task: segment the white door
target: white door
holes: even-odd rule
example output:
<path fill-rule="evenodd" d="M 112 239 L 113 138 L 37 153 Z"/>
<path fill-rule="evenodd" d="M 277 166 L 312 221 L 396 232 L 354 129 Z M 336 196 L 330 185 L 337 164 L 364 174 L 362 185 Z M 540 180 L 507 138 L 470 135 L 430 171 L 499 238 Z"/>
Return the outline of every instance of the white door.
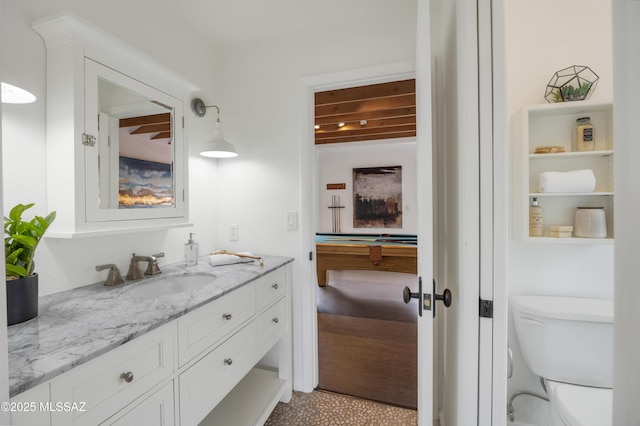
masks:
<path fill-rule="evenodd" d="M 430 0 L 418 1 L 417 21 L 416 64 L 417 156 L 417 184 L 418 192 L 417 208 L 419 213 L 418 226 L 418 273 L 422 286 L 417 295 L 417 302 L 422 313 L 418 318 L 418 426 L 432 426 L 435 412 L 434 407 L 435 396 L 434 391 L 434 324 L 433 309 L 440 310 L 444 306 L 435 306 L 432 288 L 433 277 L 434 239 L 433 228 L 433 166 L 432 133 L 431 58 L 430 33 Z"/>

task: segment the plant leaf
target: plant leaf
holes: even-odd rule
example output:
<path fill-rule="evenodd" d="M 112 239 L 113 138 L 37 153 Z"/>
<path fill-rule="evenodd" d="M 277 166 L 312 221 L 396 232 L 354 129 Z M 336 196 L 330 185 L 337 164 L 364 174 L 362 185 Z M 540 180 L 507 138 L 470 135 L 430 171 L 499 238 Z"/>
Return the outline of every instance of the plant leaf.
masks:
<path fill-rule="evenodd" d="M 20 266 L 11 264 L 6 264 L 6 276 L 13 276 L 26 277 L 27 273 L 26 269 Z"/>
<path fill-rule="evenodd" d="M 14 240 L 18 242 L 27 248 L 34 249 L 37 245 L 38 241 L 34 238 L 30 236 L 18 234 L 15 234 L 12 236 Z"/>

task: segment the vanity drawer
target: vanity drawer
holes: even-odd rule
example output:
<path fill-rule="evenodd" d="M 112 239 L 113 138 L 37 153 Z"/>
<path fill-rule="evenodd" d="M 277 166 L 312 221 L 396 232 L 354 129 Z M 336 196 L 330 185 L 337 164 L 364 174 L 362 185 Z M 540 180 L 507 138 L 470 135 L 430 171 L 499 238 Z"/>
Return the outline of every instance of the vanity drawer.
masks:
<path fill-rule="evenodd" d="M 259 315 L 257 320 L 258 336 L 258 347 L 260 350 L 260 354 L 270 349 L 277 341 L 281 337 L 281 332 L 284 328 L 287 320 L 286 311 L 286 299 L 283 298 L 278 302 Z"/>
<path fill-rule="evenodd" d="M 254 315 L 256 311 L 255 292 L 254 284 L 250 283 L 178 319 L 179 362 L 181 367 L 202 352 L 210 348 Z"/>
<path fill-rule="evenodd" d="M 134 407 L 122 415 L 119 414 L 101 424 L 101 426 L 119 426 L 142 425 L 151 425 L 172 426 L 175 424 L 174 405 L 174 384 L 171 380 L 159 390 L 149 396 L 141 401 L 135 403 Z"/>
<path fill-rule="evenodd" d="M 256 320 L 252 321 L 217 348 L 208 354 L 179 376 L 180 426 L 197 425 L 235 386 L 251 369 L 255 365 L 256 343 Z"/>
<path fill-rule="evenodd" d="M 58 411 L 52 413 L 52 424 L 64 426 L 75 425 L 96 425 L 102 422 L 169 376 L 174 372 L 174 362 L 176 325 L 172 322 L 63 374 L 51 382 L 51 403 L 76 404 L 80 410 Z M 130 382 L 121 376 L 128 373 L 132 374 Z"/>
<path fill-rule="evenodd" d="M 261 311 L 286 294 L 286 268 L 280 268 L 260 278 L 255 281 L 258 300 L 258 311 Z"/>

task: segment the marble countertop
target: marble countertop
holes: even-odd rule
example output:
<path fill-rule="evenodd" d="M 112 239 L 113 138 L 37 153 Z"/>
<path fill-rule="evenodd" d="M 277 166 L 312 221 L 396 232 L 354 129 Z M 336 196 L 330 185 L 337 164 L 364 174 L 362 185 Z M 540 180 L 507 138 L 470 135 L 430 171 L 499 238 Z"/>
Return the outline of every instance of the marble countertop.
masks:
<path fill-rule="evenodd" d="M 289 257 L 263 256 L 264 266 L 254 263 L 243 263 L 214 267 L 209 265 L 206 257 L 199 259 L 198 265 L 186 269 L 183 262 L 159 266 L 163 274 L 113 287 L 108 287 L 98 283 L 39 298 L 39 315 L 35 319 L 8 327 L 9 376 L 10 396 L 14 396 L 88 361 L 224 295 L 292 261 Z M 195 291 L 190 291 L 152 298 L 143 298 L 128 294 L 133 287 L 166 276 L 187 273 L 210 274 L 214 276 L 212 282 Z"/>

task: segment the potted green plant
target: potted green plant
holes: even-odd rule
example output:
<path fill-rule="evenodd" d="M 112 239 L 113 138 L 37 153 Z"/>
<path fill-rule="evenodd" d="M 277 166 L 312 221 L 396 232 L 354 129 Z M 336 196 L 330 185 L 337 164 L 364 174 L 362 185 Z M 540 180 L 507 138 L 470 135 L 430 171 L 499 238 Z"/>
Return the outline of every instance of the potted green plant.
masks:
<path fill-rule="evenodd" d="M 22 219 L 23 212 L 32 207 L 33 203 L 25 205 L 19 203 L 10 210 L 9 217 L 4 217 L 6 274 L 7 310 L 8 326 L 26 321 L 38 315 L 38 275 L 34 271 L 34 257 L 38 244 L 48 228 L 55 219 L 57 212 L 51 212 L 44 218 L 36 215 L 29 222 Z"/>

